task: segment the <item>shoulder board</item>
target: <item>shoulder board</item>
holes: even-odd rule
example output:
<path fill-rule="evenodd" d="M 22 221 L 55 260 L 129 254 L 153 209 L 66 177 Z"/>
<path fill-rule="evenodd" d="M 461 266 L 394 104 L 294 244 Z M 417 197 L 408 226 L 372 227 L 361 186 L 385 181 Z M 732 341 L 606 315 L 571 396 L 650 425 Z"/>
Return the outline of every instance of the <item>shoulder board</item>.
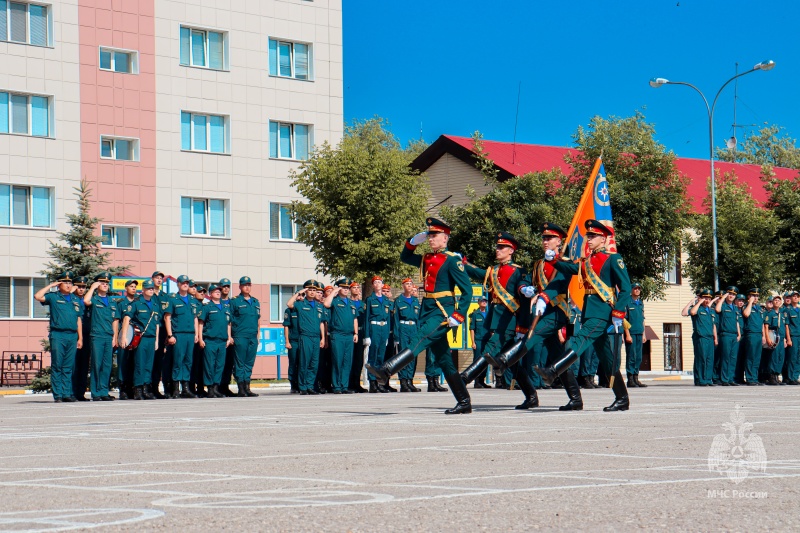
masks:
<path fill-rule="evenodd" d="M 174 298 L 175 297 L 178 295 L 175 293 L 170 293 L 169 296 Z"/>
<path fill-rule="evenodd" d="M 450 256 L 453 256 L 458 257 L 458 255 L 454 252 L 449 251 L 445 251 L 444 253 Z"/>

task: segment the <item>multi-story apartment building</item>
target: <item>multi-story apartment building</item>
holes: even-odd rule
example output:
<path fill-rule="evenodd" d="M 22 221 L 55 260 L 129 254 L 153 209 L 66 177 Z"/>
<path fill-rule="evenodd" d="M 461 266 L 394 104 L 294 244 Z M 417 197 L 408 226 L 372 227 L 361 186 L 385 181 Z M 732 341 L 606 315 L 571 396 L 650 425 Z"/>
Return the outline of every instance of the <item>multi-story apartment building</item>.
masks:
<path fill-rule="evenodd" d="M 244 274 L 254 279 L 254 293 L 262 302 L 262 326 L 280 326 L 287 297 L 295 286 L 314 276 L 314 260 L 306 247 L 295 241 L 296 231 L 286 207 L 297 196 L 288 175 L 317 143 L 338 143 L 343 131 L 342 16 L 340 0 L 261 0 L 254 2 L 162 0 L 0 0 L 0 247 L 6 251 L 0 259 L 0 346 L 4 350 L 34 350 L 46 333 L 46 309 L 33 303 L 32 294 L 46 282 L 39 273 L 47 259 L 48 242 L 66 229 L 66 214 L 77 211 L 73 190 L 84 177 L 93 191 L 92 214 L 102 219 L 102 234 L 114 265 L 131 265 L 130 273 L 146 277 L 157 269 L 174 276 L 184 273 L 205 283 L 227 277 L 235 282 Z"/>

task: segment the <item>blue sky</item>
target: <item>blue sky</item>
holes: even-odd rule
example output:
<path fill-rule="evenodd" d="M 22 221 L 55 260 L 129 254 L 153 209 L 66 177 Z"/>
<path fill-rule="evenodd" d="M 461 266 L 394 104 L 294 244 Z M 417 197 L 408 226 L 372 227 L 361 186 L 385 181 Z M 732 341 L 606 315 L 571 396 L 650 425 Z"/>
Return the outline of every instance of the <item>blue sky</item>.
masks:
<path fill-rule="evenodd" d="M 739 73 L 768 58 L 777 62 L 773 71 L 751 73 L 739 79 L 736 123 L 746 125 L 772 123 L 783 126 L 791 137 L 800 137 L 800 29 L 800 6 L 790 1 L 649 0 L 590 2 L 439 0 L 376 1 L 344 0 L 344 108 L 346 121 L 379 115 L 390 120 L 394 134 L 403 142 L 422 136 L 430 143 L 443 133 L 467 136 L 479 129 L 488 140 L 513 141 L 518 88 L 522 83 L 517 142 L 569 146 L 577 126 L 586 125 L 592 116 L 630 116 L 639 108 L 656 127 L 657 139 L 681 157 L 708 158 L 708 120 L 701 97 L 688 87 L 669 86 L 653 89 L 647 83 L 652 76 L 693 83 L 711 100 L 723 83 L 734 74 L 739 61 Z M 714 120 L 716 146 L 721 146 L 732 134 L 734 91 L 732 82 L 720 96 Z M 752 126 L 735 134 L 741 139 Z"/>

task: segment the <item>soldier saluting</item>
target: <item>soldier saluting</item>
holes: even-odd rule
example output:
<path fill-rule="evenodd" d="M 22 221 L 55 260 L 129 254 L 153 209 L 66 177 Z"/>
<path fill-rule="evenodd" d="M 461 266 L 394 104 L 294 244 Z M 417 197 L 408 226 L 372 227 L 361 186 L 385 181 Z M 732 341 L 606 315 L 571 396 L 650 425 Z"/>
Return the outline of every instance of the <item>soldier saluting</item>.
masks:
<path fill-rule="evenodd" d="M 472 409 L 469 393 L 450 356 L 450 350 L 447 334 L 450 328 L 459 326 L 464 320 L 463 314 L 456 310 L 455 287 L 461 291 L 458 302 L 458 309 L 467 310 L 470 304 L 472 288 L 460 257 L 456 254 L 447 250 L 451 229 L 446 223 L 434 218 L 427 218 L 428 231 L 419 233 L 407 241 L 401 254 L 401 261 L 419 268 L 426 293 L 421 304 L 418 333 L 407 348 L 377 368 L 367 364 L 367 370 L 383 382 L 411 362 L 423 350 L 430 349 L 437 365 L 444 371 L 445 378 L 458 402 L 454 408 L 446 410 L 445 414 L 471 413 Z M 422 256 L 415 254 L 416 247 L 426 240 L 433 251 Z"/>

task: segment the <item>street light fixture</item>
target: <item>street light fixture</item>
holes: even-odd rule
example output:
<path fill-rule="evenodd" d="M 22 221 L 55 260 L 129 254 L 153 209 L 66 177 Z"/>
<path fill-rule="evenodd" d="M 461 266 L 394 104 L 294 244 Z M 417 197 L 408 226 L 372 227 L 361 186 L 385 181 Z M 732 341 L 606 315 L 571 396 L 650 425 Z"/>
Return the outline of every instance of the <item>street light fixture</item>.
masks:
<path fill-rule="evenodd" d="M 766 60 L 755 65 L 752 69 L 734 76 L 727 80 L 720 88 L 717 92 L 711 105 L 710 106 L 704 94 L 695 86 L 687 82 L 673 81 L 663 78 L 652 78 L 649 83 L 651 87 L 656 88 L 666 85 L 682 85 L 687 86 L 695 90 L 702 98 L 705 104 L 707 110 L 709 123 L 709 151 L 711 186 L 712 210 L 712 226 L 713 248 L 714 274 L 714 290 L 719 292 L 719 273 L 718 250 L 717 224 L 716 207 L 716 184 L 714 164 L 713 118 L 717 101 L 722 91 L 731 81 L 748 74 L 759 70 L 764 71 L 769 71 L 775 67 L 775 62 L 771 60 Z"/>

